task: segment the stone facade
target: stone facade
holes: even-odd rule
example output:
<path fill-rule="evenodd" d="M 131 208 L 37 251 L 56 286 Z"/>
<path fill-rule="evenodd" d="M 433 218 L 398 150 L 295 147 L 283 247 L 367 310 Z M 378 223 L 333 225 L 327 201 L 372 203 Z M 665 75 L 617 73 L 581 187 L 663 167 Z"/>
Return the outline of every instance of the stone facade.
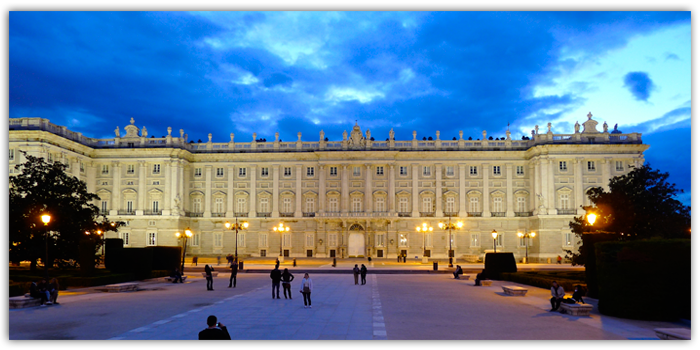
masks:
<path fill-rule="evenodd" d="M 16 171 L 13 166 L 24 161 L 20 151 L 68 164 L 70 172 L 87 183 L 88 190 L 101 196 L 96 204 L 109 219 L 127 222 L 118 233 L 129 247 L 180 245 L 174 233 L 190 228 L 195 235 L 189 242 L 188 253 L 203 256 L 233 253 L 236 245 L 235 234 L 224 227 L 225 221 L 248 221 L 249 227 L 238 235 L 238 254 L 244 256 L 283 256 L 295 257 L 368 256 L 393 259 L 405 252 L 409 257 L 422 256 L 424 250 L 433 258 L 447 258 L 450 246 L 448 232 L 439 228 L 437 223 L 463 221 L 463 228 L 452 231 L 454 256 L 460 259 L 474 260 L 493 250 L 492 230 L 498 231 L 497 251 L 512 251 L 519 260 L 525 256 L 525 242 L 516 233 L 536 232 L 529 244 L 530 261 L 553 260 L 578 244 L 568 225 L 574 216 L 584 214 L 580 206 L 588 204 L 584 191 L 595 186 L 605 187 L 611 177 L 627 173 L 644 162 L 643 153 L 647 148 L 639 133 L 607 133 L 607 123 L 601 133 L 589 114 L 582 133 L 577 122 L 573 134 L 553 134 L 550 124 L 546 133 L 540 133 L 537 125 L 529 140 L 499 139 L 489 139 L 485 130 L 480 140 L 465 140 L 460 130 L 458 140 L 441 140 L 439 130 L 434 140 L 418 140 L 414 131 L 412 140 L 396 141 L 392 130 L 386 141 L 375 141 L 368 129 L 363 134 L 358 124 L 339 141 L 328 141 L 321 130 L 318 142 L 302 142 L 300 132 L 296 142 L 280 142 L 278 133 L 273 142 L 265 142 L 253 134 L 253 142 L 236 142 L 232 133 L 228 142 L 216 142 L 192 143 L 182 129 L 176 136 L 168 126 L 166 138 L 149 137 L 146 128 L 138 128 L 133 121 L 111 139 L 92 139 L 40 118 L 9 119 L 10 177 Z M 271 230 L 281 222 L 291 228 L 283 234 Z M 425 234 L 415 229 L 424 222 L 434 230 Z"/>

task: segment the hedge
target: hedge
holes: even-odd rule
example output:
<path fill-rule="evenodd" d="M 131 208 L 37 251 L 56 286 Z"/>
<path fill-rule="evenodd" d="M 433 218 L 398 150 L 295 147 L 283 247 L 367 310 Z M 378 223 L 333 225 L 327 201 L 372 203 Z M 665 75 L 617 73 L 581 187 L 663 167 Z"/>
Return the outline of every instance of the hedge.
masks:
<path fill-rule="evenodd" d="M 485 273 L 487 278 L 492 279 L 498 279 L 499 273 L 517 272 L 517 267 L 513 253 L 487 253 L 484 260 L 485 262 Z"/>
<path fill-rule="evenodd" d="M 680 318 L 690 319 L 691 311 L 691 244 L 689 239 L 652 239 L 626 242 L 604 242 L 596 244 L 599 293 L 599 309 L 602 314 L 618 317 L 649 320 L 676 320 Z"/>
<path fill-rule="evenodd" d="M 502 280 L 510 281 L 547 289 L 550 289 L 553 281 L 557 281 L 559 285 L 563 287 L 566 292 L 573 292 L 575 285 L 581 285 L 586 287 L 585 281 L 579 278 L 579 279 L 567 277 L 567 274 L 559 274 L 555 273 L 549 274 L 544 274 L 537 272 L 518 272 L 514 273 L 501 273 L 499 277 Z"/>

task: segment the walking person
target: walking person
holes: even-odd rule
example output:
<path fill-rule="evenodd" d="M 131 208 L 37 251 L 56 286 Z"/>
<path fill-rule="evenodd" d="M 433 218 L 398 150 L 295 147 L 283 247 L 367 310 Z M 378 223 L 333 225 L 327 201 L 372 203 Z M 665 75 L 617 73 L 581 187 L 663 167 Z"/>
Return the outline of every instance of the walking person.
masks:
<path fill-rule="evenodd" d="M 282 281 L 283 293 L 285 297 L 286 300 L 287 298 L 287 292 L 289 295 L 289 299 L 292 299 L 291 286 L 291 282 L 292 282 L 294 278 L 293 274 L 291 274 L 287 268 L 285 268 L 282 274 Z"/>
<path fill-rule="evenodd" d="M 361 266 L 360 272 L 361 276 L 361 284 L 364 285 L 366 284 L 366 279 L 367 269 L 363 263 Z"/>
<path fill-rule="evenodd" d="M 555 311 L 559 308 L 562 301 L 565 295 L 565 292 L 563 288 L 555 281 L 552 282 L 551 293 L 552 297 L 550 301 L 552 308 L 550 311 Z"/>
<path fill-rule="evenodd" d="M 277 299 L 281 299 L 279 295 L 280 283 L 282 276 L 281 272 L 278 265 L 277 264 L 273 270 L 272 270 L 270 274 L 270 278 L 272 279 L 272 298 L 275 299 L 275 290 L 276 292 L 276 297 Z"/>
<path fill-rule="evenodd" d="M 231 272 L 228 288 L 229 287 L 230 288 L 233 286 L 234 289 L 236 286 L 237 275 L 238 267 L 237 263 L 233 260 L 231 260 L 231 266 L 230 264 Z"/>
<path fill-rule="evenodd" d="M 353 269 L 353 273 L 355 285 L 358 285 L 358 279 L 360 271 L 357 264 L 356 263 Z"/>
<path fill-rule="evenodd" d="M 205 272 L 207 284 L 207 290 L 212 290 L 213 292 L 213 277 L 212 273 L 214 270 L 214 268 L 209 266 L 210 265 L 205 265 Z"/>
<path fill-rule="evenodd" d="M 198 258 L 196 255 L 194 257 L 193 255 L 192 261 L 192 265 L 197 266 Z"/>
<path fill-rule="evenodd" d="M 310 296 L 313 289 L 313 284 L 311 278 L 310 278 L 308 273 L 305 273 L 304 277 L 301 282 L 300 291 L 303 295 L 304 299 L 304 307 L 307 308 L 307 300 L 308 302 L 308 308 L 311 308 L 311 301 Z"/>

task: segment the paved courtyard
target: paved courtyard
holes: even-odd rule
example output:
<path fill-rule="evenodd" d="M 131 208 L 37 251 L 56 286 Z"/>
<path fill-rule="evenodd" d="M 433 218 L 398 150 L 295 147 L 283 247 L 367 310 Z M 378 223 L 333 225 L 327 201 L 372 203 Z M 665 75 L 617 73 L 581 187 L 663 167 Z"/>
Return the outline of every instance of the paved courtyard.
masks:
<path fill-rule="evenodd" d="M 140 291 L 124 293 L 96 293 L 91 290 L 68 291 L 59 297 L 60 305 L 9 311 L 9 339 L 112 339 L 116 340 L 173 339 L 197 339 L 198 332 L 206 327 L 206 318 L 213 313 L 227 327 L 233 339 L 354 339 L 358 340 L 443 339 L 479 340 L 494 339 L 656 339 L 653 328 L 686 327 L 681 324 L 625 320 L 599 315 L 596 308 L 590 317 L 575 317 L 549 311 L 549 290 L 526 286 L 530 290 L 525 297 L 505 296 L 500 286 L 516 283 L 496 281 L 489 287 L 474 287 L 472 273 L 469 280 L 453 280 L 449 274 L 369 274 L 366 285 L 354 285 L 352 274 L 312 274 L 314 289 L 312 295 L 313 309 L 304 309 L 302 296 L 298 291 L 302 275 L 297 273 L 292 288 L 293 300 L 271 299 L 269 276 L 265 274 L 239 273 L 237 288 L 228 288 L 228 274 L 221 273 L 214 281 L 214 291 L 207 291 L 202 275 L 190 274 L 186 284 L 176 284 L 153 281 L 142 283 Z"/>

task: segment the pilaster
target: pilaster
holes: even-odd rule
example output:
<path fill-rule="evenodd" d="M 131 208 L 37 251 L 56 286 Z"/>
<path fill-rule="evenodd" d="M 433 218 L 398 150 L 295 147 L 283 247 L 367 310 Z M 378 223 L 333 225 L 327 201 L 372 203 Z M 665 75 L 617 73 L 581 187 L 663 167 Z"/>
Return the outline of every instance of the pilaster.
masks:
<path fill-rule="evenodd" d="M 205 189 L 204 208 L 204 212 L 203 217 L 207 218 L 211 218 L 212 196 L 211 180 L 212 174 L 212 165 L 205 165 Z"/>
<path fill-rule="evenodd" d="M 295 204 L 295 208 L 294 217 L 302 217 L 302 195 L 303 197 L 302 190 L 302 178 L 303 174 L 302 172 L 303 168 L 303 164 L 296 164 L 296 187 Z"/>
<path fill-rule="evenodd" d="M 506 164 L 506 217 L 514 217 L 513 202 L 513 164 Z"/>
<path fill-rule="evenodd" d="M 466 175 L 466 164 L 458 164 L 459 188 L 459 210 L 458 217 L 467 217 L 466 206 L 466 185 L 465 181 Z M 460 141 L 462 138 L 462 133 L 460 130 Z M 460 145 L 464 143 L 461 140 Z"/>
<path fill-rule="evenodd" d="M 489 164 L 487 163 L 482 164 L 483 187 L 483 202 L 482 217 L 491 217 L 490 204 L 490 199 L 489 168 Z"/>
<path fill-rule="evenodd" d="M 254 165 L 250 165 L 250 174 L 249 172 L 250 179 L 250 183 L 249 181 L 250 187 L 249 196 L 250 200 L 249 207 L 249 218 L 253 218 L 257 217 L 257 186 L 256 182 L 257 178 L 257 165 L 252 164 Z"/>
<path fill-rule="evenodd" d="M 435 196 L 436 198 L 436 214 L 435 212 L 436 217 L 444 217 L 442 203 L 442 175 L 441 164 L 435 164 L 436 184 Z M 441 143 L 439 139 L 439 131 L 438 131 L 436 144 Z"/>
<path fill-rule="evenodd" d="M 273 178 L 273 192 L 272 207 L 272 211 L 271 216 L 274 218 L 279 218 L 279 174 L 280 164 L 272 164 Z"/>

